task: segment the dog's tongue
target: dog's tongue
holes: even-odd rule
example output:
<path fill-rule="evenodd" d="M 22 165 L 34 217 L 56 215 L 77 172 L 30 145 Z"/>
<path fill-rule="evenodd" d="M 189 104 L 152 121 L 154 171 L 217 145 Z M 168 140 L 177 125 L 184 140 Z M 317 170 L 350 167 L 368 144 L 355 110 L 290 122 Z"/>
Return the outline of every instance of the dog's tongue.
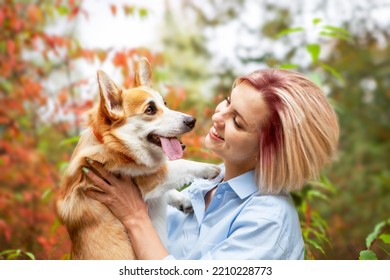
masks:
<path fill-rule="evenodd" d="M 182 146 L 180 142 L 177 138 L 168 138 L 162 137 L 160 136 L 161 145 L 164 152 L 168 157 L 170 160 L 174 160 L 179 159 L 182 157 L 183 153 Z"/>

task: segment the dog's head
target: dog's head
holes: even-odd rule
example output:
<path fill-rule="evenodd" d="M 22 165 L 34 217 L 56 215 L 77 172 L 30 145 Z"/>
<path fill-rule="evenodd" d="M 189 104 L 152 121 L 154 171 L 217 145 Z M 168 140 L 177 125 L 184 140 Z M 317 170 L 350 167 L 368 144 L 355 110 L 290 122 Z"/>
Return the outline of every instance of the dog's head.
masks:
<path fill-rule="evenodd" d="M 150 64 L 146 58 L 141 58 L 139 62 L 134 81 L 134 87 L 124 90 L 120 89 L 102 70 L 97 72 L 100 95 L 100 102 L 99 106 L 95 112 L 97 116 L 94 121 L 90 116 L 90 123 L 94 131 L 96 137 L 110 149 L 121 153 L 139 163 L 149 166 L 153 166 L 165 159 L 165 156 L 172 160 L 181 158 L 183 153 L 183 147 L 177 136 L 190 131 L 195 125 L 195 118 L 180 112 L 174 111 L 167 108 L 163 99 L 160 94 L 151 88 L 152 76 Z"/>

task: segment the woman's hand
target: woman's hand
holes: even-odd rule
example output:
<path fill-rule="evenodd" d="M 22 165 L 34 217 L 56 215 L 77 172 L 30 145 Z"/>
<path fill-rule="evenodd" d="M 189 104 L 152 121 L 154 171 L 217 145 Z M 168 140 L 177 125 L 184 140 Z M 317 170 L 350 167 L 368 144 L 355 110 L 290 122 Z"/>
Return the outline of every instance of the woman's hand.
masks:
<path fill-rule="evenodd" d="M 90 197 L 106 205 L 111 211 L 123 224 L 128 234 L 138 259 L 162 259 L 170 255 L 162 243 L 148 215 L 147 205 L 142 198 L 139 188 L 133 181 L 131 177 L 123 177 L 119 178 L 109 172 L 98 162 L 88 161 L 91 168 L 83 167 L 84 173 L 91 179 L 93 183 L 103 191 L 89 190 L 84 193 Z M 100 174 L 99 177 L 93 170 Z"/>
<path fill-rule="evenodd" d="M 125 176 L 119 178 L 105 169 L 101 164 L 95 161 L 87 160 L 91 168 L 83 167 L 84 173 L 91 179 L 94 184 L 103 190 L 103 193 L 95 190 L 89 190 L 85 192 L 86 195 L 106 205 L 117 219 L 124 223 L 138 217 L 145 217 L 145 213 L 147 216 L 147 205 L 142 198 L 142 196 L 138 187 L 133 181 L 131 177 Z M 99 177 L 93 170 L 94 170 L 103 177 Z"/>

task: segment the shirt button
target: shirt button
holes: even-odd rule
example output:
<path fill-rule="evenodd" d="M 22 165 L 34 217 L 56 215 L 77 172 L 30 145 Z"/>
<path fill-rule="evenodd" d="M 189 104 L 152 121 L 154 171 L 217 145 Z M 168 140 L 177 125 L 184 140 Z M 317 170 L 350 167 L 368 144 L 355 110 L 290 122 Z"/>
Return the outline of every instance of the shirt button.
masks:
<path fill-rule="evenodd" d="M 217 199 L 221 199 L 222 197 L 222 195 L 221 194 L 217 194 L 216 197 Z"/>

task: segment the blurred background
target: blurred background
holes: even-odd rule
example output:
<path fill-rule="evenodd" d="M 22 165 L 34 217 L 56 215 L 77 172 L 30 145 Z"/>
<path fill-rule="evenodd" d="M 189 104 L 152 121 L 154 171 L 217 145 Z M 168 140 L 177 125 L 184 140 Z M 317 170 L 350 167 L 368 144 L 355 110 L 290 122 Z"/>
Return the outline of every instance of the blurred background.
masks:
<path fill-rule="evenodd" d="M 334 163 L 325 170 L 318 181 L 308 183 L 301 192 L 294 194 L 306 245 L 306 259 L 390 259 L 390 40 L 390 0 L 361 0 L 351 1 L 329 0 L 200 0 L 146 0 L 140 1 L 88 0 L 2 0 L 0 4 L 0 259 L 68 259 L 70 250 L 69 240 L 66 230 L 57 220 L 53 202 L 62 176 L 84 125 L 85 113 L 97 100 L 96 70 L 102 69 L 123 88 L 131 86 L 135 66 L 140 56 L 146 56 L 152 64 L 154 77 L 154 88 L 164 96 L 169 107 L 195 116 L 198 120 L 195 130 L 182 139 L 188 145 L 184 157 L 200 161 L 217 162 L 216 158 L 203 147 L 203 140 L 211 124 L 210 120 L 216 104 L 229 93 L 235 77 L 261 68 L 276 67 L 296 70 L 304 73 L 321 86 L 338 113 L 341 130 L 339 151 Z"/>

